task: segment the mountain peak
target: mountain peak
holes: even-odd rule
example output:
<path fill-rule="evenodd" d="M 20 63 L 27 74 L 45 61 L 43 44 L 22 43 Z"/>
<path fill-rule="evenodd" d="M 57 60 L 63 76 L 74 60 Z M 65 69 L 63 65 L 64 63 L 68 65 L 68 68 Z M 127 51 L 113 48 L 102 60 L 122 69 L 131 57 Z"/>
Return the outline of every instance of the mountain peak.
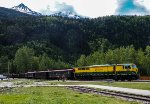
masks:
<path fill-rule="evenodd" d="M 26 6 L 22 3 L 20 4 L 18 5 L 20 6 Z"/>
<path fill-rule="evenodd" d="M 18 7 L 23 8 L 29 8 L 27 6 L 22 3 L 18 5 Z"/>
<path fill-rule="evenodd" d="M 24 4 L 22 3 L 17 6 L 12 7 L 12 9 L 16 10 L 17 11 L 31 15 L 33 15 L 37 16 L 41 15 L 41 14 L 34 11 L 33 11 Z"/>
<path fill-rule="evenodd" d="M 12 7 L 12 8 L 17 10 L 18 11 L 22 12 L 25 11 L 25 10 L 29 12 L 29 11 L 33 11 L 27 7 L 27 6 L 22 3 L 17 6 Z"/>

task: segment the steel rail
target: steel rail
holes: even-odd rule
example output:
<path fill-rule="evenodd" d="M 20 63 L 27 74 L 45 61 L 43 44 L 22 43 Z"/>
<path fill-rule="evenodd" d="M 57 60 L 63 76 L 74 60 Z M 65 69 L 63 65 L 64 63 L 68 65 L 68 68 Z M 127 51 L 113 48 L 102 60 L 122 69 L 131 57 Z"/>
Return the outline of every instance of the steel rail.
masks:
<path fill-rule="evenodd" d="M 127 93 L 119 92 L 112 91 L 106 90 L 100 90 L 93 88 L 86 87 L 76 86 L 67 86 L 67 88 L 78 91 L 85 93 L 91 93 L 103 95 L 111 96 L 123 98 L 130 100 L 141 101 L 146 104 L 150 104 L 150 96 L 148 96 L 136 95 Z"/>

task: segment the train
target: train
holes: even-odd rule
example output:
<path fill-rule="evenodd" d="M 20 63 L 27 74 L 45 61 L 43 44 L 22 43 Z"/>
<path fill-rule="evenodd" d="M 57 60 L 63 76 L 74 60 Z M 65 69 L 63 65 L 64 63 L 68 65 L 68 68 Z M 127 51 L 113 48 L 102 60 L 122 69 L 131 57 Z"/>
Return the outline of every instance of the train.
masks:
<path fill-rule="evenodd" d="M 24 73 L 22 73 L 18 76 L 22 78 L 37 79 L 48 79 L 50 80 L 61 79 L 62 77 L 70 80 L 88 80 L 105 79 L 112 79 L 117 81 L 120 80 L 135 80 L 139 79 L 139 71 L 136 65 L 132 63 L 130 64 L 112 64 L 96 65 L 86 66 L 73 68 L 67 69 L 54 70 L 50 70 L 50 69 L 46 71 L 36 71 Z"/>

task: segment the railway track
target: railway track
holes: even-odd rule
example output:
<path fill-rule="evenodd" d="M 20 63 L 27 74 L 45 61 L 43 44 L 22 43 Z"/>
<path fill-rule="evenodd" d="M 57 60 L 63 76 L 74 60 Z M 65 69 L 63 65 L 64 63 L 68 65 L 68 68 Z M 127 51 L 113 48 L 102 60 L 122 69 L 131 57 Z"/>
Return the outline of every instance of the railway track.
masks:
<path fill-rule="evenodd" d="M 103 82 L 150 82 L 150 80 L 138 80 L 126 81 L 128 80 L 122 81 L 120 80 L 116 81 L 112 79 L 110 80 L 105 79 L 107 80 L 78 80 L 76 81 L 81 81 L 94 82 L 98 82 L 96 81 Z"/>
<path fill-rule="evenodd" d="M 86 87 L 76 86 L 67 86 L 67 88 L 81 92 L 86 93 L 101 94 L 99 95 L 112 96 L 126 99 L 130 101 L 139 101 L 145 104 L 150 104 L 150 96 L 135 95 L 133 94 L 125 93 L 121 92 L 117 92 L 105 90 L 100 90 L 93 88 Z"/>

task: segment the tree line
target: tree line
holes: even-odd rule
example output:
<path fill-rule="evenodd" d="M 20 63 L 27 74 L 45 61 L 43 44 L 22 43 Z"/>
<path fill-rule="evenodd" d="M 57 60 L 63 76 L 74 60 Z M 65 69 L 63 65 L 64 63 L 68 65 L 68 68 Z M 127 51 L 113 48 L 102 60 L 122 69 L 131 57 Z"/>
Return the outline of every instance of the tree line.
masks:
<path fill-rule="evenodd" d="M 3 71 L 7 73 L 9 66 L 9 72 L 12 73 L 22 73 L 30 71 L 36 71 L 41 70 L 39 71 L 45 70 L 43 71 L 48 70 L 61 69 L 77 67 L 94 65 L 109 64 L 117 64 L 126 63 L 124 64 L 131 63 L 135 63 L 139 69 L 140 74 L 143 75 L 150 75 L 150 46 L 147 46 L 145 50 L 140 49 L 136 51 L 132 44 L 131 46 L 124 47 L 120 47 L 115 49 L 108 49 L 107 51 L 103 51 L 103 49 L 96 51 L 87 56 L 83 55 L 81 55 L 79 59 L 73 64 L 66 63 L 60 60 L 54 60 L 51 58 L 45 53 L 39 56 L 36 56 L 33 49 L 26 46 L 24 46 L 18 49 L 15 55 L 15 56 L 14 60 L 7 60 L 9 59 L 5 57 L 1 57 L 0 60 L 1 64 L 3 64 L 3 66 L 0 66 L 1 68 L 5 66 L 5 68 Z"/>
<path fill-rule="evenodd" d="M 41 16 L 37 17 L 31 16 L 6 18 L 0 17 L 0 73 L 7 72 L 9 66 L 12 72 L 23 72 L 29 70 L 29 71 L 36 70 L 46 70 L 47 68 L 54 69 L 74 67 L 79 66 L 77 63 L 82 54 L 86 59 L 94 54 L 102 56 L 103 59 L 96 59 L 99 60 L 99 64 L 124 63 L 132 63 L 134 59 L 134 63 L 138 65 L 142 70 L 148 70 L 149 55 L 145 52 L 150 45 L 150 16 L 108 16 L 90 19 L 88 18 L 81 18 L 77 19 L 57 16 Z M 143 57 L 139 59 L 136 58 L 139 54 Z M 88 63 L 91 61 L 90 65 L 91 64 L 96 64 L 89 59 Z M 133 50 L 128 51 L 131 47 L 131 45 Z M 21 51 L 28 51 L 27 54 Z M 34 56 L 31 58 L 26 58 L 29 56 Z M 19 62 L 26 63 L 23 65 Z M 17 57 L 23 57 L 21 58 L 17 59 Z M 119 55 L 124 55 L 122 57 Z M 22 60 L 24 59 L 29 61 Z M 125 57 L 128 56 L 128 58 Z"/>
<path fill-rule="evenodd" d="M 96 51 L 93 53 L 87 56 L 83 55 L 81 55 L 79 59 L 77 61 L 75 65 L 79 67 L 82 66 L 96 65 L 105 64 L 119 64 L 123 63 L 127 64 L 128 63 L 132 63 L 136 64 L 139 69 L 140 74 L 143 75 L 150 75 L 150 46 L 147 46 L 145 50 L 140 49 L 136 50 L 135 49 L 133 46 L 133 45 L 130 46 L 117 48 L 115 49 L 108 49 L 108 50 L 104 52 L 105 51 Z"/>
<path fill-rule="evenodd" d="M 35 56 L 35 54 L 34 49 L 30 48 L 26 46 L 22 46 L 24 47 L 19 48 L 17 51 L 13 60 L 9 60 L 7 57 L 3 57 L 3 55 L 0 59 L 1 64 L 0 67 L 1 70 L 0 71 L 3 72 L 8 73 L 9 70 L 9 73 L 24 73 L 30 71 L 40 71 L 59 69 L 68 68 L 72 67 L 67 63 L 65 63 L 60 60 L 54 60 L 51 58 L 45 53 L 41 55 L 37 56 Z"/>

